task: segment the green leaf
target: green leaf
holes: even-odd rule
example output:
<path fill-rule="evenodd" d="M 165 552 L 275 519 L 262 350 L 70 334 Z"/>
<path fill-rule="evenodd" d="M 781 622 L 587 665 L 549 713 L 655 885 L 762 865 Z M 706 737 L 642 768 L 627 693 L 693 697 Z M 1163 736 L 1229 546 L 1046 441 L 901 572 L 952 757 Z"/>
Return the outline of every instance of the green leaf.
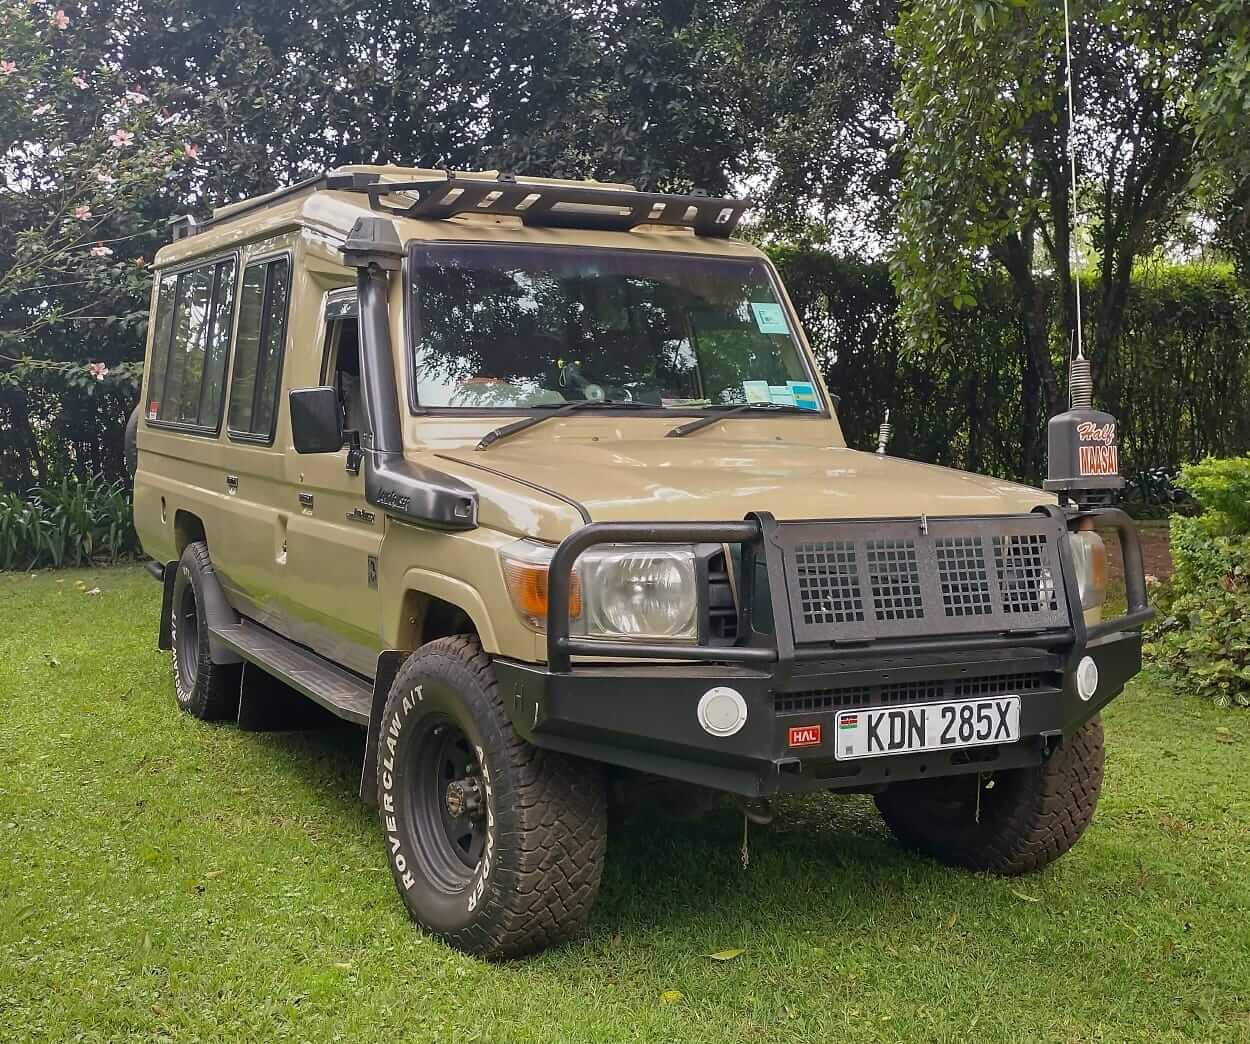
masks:
<path fill-rule="evenodd" d="M 738 948 L 726 949 L 705 955 L 714 960 L 722 962 L 731 961 L 746 952 L 744 949 Z"/>

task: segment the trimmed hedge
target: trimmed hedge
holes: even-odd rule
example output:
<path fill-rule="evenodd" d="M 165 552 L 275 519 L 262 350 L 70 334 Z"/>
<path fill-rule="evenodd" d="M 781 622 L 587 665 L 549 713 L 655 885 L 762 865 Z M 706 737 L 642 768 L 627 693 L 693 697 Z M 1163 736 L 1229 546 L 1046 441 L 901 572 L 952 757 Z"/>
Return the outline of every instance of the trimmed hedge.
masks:
<path fill-rule="evenodd" d="M 782 272 L 834 392 L 842 396 L 840 414 L 849 444 L 865 448 L 875 445 L 876 430 L 888 407 L 895 430 L 891 452 L 921 460 L 1038 483 L 1044 477 L 1046 412 L 1039 379 L 1029 362 L 1012 297 L 1004 281 L 991 280 L 980 289 L 976 306 L 950 315 L 949 347 L 940 355 L 908 356 L 903 350 L 894 289 L 885 264 L 851 262 L 810 247 L 776 246 L 770 251 Z M 1127 477 L 1144 476 L 1135 489 L 1168 488 L 1156 480 L 1208 455 L 1226 456 L 1250 450 L 1250 301 L 1228 266 L 1206 265 L 1144 267 L 1135 277 L 1121 340 L 1112 358 L 1094 359 L 1098 372 L 1098 404 L 1120 420 L 1122 467 Z M 1054 360 L 1057 371 L 1066 374 L 1066 342 L 1056 330 Z"/>
<path fill-rule="evenodd" d="M 1250 706 L 1250 456 L 1209 461 L 1183 469 L 1180 481 L 1203 509 L 1198 517 L 1173 516 L 1170 525 L 1171 549 L 1175 570 L 1155 601 L 1162 618 L 1152 632 L 1146 649 L 1156 660 L 1171 668 L 1180 683 L 1222 706 Z"/>

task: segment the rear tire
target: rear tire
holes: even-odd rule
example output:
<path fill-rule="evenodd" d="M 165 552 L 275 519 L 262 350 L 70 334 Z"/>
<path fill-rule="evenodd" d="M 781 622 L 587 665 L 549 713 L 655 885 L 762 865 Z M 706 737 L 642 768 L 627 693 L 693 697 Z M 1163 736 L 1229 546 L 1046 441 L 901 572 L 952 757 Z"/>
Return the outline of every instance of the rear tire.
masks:
<path fill-rule="evenodd" d="M 129 415 L 124 431 L 124 453 L 126 470 L 133 480 L 137 472 L 138 463 L 137 430 L 140 414 L 140 408 L 137 404 Z"/>
<path fill-rule="evenodd" d="M 175 694 L 179 708 L 202 720 L 211 721 L 237 718 L 239 698 L 240 665 L 217 665 L 211 660 L 208 636 L 208 624 L 202 612 L 205 577 L 212 568 L 207 546 L 202 540 L 187 544 L 177 565 L 170 606 L 170 633 Z"/>
<path fill-rule="evenodd" d="M 606 799 L 602 773 L 596 765 L 534 747 L 517 736 L 500 699 L 491 663 L 474 638 L 461 636 L 434 640 L 410 656 L 394 679 L 380 726 L 378 769 L 379 806 L 394 880 L 412 919 L 462 952 L 492 959 L 516 958 L 567 940 L 583 928 L 599 889 L 606 842 Z"/>
<path fill-rule="evenodd" d="M 1009 876 L 1033 872 L 1062 856 L 1076 843 L 1092 820 L 1103 780 L 1104 762 L 1103 728 L 1096 716 L 1067 740 L 1038 767 L 897 783 L 875 796 L 876 804 L 888 826 L 903 845 L 947 864 Z"/>

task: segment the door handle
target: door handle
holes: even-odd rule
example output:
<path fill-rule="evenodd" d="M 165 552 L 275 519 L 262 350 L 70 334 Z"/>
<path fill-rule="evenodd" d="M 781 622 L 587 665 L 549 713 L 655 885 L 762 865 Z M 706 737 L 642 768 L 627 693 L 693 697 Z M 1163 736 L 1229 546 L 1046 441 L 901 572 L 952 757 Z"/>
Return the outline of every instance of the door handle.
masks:
<path fill-rule="evenodd" d="M 298 494 L 298 500 L 302 510 L 311 511 L 314 505 L 314 495 L 308 492 L 300 491 Z"/>
<path fill-rule="evenodd" d="M 225 482 L 228 492 L 233 493 L 237 492 L 239 483 L 238 476 L 229 474 L 225 476 Z"/>

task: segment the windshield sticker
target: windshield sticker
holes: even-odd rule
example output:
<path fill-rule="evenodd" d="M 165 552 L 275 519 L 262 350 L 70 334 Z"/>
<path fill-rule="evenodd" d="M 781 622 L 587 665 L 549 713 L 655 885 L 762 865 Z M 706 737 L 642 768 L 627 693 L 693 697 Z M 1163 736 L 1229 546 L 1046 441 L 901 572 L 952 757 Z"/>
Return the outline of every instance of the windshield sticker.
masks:
<path fill-rule="evenodd" d="M 758 328 L 761 333 L 768 334 L 788 334 L 789 330 L 782 307 L 778 303 L 766 302 L 751 302 L 750 306 Z"/>
<path fill-rule="evenodd" d="M 742 384 L 745 396 L 745 401 L 749 404 L 765 404 L 771 402 L 768 382 L 764 380 L 744 380 Z"/>
<path fill-rule="evenodd" d="M 769 400 L 772 404 L 792 406 L 796 406 L 795 395 L 787 385 L 769 385 Z"/>
<path fill-rule="evenodd" d="M 818 411 L 820 407 L 814 386 L 811 382 L 801 381 L 788 381 L 787 385 L 793 397 L 794 403 L 799 409 Z"/>

